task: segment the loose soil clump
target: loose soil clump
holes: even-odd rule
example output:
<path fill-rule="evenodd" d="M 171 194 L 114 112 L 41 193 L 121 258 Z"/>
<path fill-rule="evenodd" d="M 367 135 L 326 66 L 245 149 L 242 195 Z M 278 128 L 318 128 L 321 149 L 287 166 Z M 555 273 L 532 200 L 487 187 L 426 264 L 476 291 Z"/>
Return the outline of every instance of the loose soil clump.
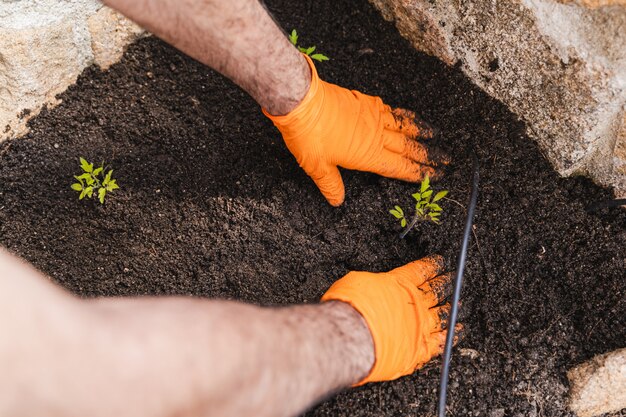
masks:
<path fill-rule="evenodd" d="M 524 132 L 524 124 L 503 106 L 472 85 L 459 70 L 417 52 L 364 0 L 323 0 L 308 4 L 271 0 L 268 6 L 285 29 L 297 28 L 301 38 L 323 50 L 332 60 L 317 65 L 324 80 L 382 97 L 389 104 L 413 110 L 442 130 L 438 141 L 454 158 L 453 167 L 435 187 L 450 190 L 440 225 L 424 224 L 399 241 L 397 221 L 387 211 L 396 204 L 407 206 L 417 186 L 364 173 L 342 171 L 347 190 L 346 202 L 340 209 L 329 206 L 286 149 L 277 131 L 245 93 L 211 70 L 151 37 L 132 45 L 121 63 L 104 72 L 92 67 L 61 97 L 63 104 L 32 119 L 27 136 L 0 144 L 0 243 L 31 262 L 64 287 L 81 296 L 187 295 L 233 299 L 273 306 L 316 301 L 333 282 L 351 270 L 384 271 L 431 253 L 444 254 L 453 266 L 459 248 L 469 189 L 473 151 L 481 162 L 481 189 L 464 287 L 463 320 L 469 330 L 453 356 L 449 395 L 450 416 L 566 416 L 567 369 L 595 355 L 626 345 L 625 301 L 626 211 L 613 208 L 590 213 L 584 210 L 591 203 L 611 198 L 611 193 L 582 178 L 561 179 Z M 311 416 L 424 416 L 434 414 L 440 363 L 437 359 L 412 376 L 343 392 L 306 413 Z M 121 187 L 101 206 L 95 201 L 79 201 L 70 186 L 78 170 L 78 157 L 110 164 Z"/>

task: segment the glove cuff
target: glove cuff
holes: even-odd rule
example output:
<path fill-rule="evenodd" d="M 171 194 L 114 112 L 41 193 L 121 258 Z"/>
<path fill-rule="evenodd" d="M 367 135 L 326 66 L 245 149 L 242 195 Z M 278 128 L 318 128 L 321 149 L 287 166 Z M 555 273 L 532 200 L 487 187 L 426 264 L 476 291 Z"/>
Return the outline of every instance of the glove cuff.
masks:
<path fill-rule="evenodd" d="M 333 284 L 323 296 L 321 301 L 335 300 L 344 302 L 350 305 L 362 315 L 370 331 L 374 343 L 375 361 L 368 375 L 354 386 L 360 386 L 369 382 L 393 380 L 412 372 L 414 363 L 412 349 L 419 348 L 411 346 L 407 348 L 407 343 L 402 341 L 416 340 L 416 331 L 420 326 L 417 322 L 418 312 L 409 308 L 409 314 L 401 314 L 405 307 L 395 308 L 394 304 L 408 304 L 413 301 L 411 296 L 402 285 L 387 285 L 381 275 L 365 272 L 351 272 L 343 278 Z M 372 300 L 385 300 L 392 303 L 378 302 Z"/>
<path fill-rule="evenodd" d="M 311 71 L 311 80 L 309 89 L 302 100 L 292 111 L 285 115 L 271 115 L 266 109 L 262 109 L 263 114 L 270 119 L 281 132 L 285 136 L 293 138 L 306 133 L 315 125 L 320 115 L 322 106 L 319 104 L 323 102 L 323 88 L 314 64 L 310 57 L 305 54 L 302 54 L 309 66 Z"/>

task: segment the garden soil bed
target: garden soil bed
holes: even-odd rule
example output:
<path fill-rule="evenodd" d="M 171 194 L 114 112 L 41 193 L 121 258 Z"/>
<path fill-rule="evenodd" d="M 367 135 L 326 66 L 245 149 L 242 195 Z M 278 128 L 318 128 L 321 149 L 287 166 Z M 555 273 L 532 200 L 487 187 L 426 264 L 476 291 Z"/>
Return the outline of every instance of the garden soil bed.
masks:
<path fill-rule="evenodd" d="M 63 104 L 32 119 L 27 136 L 0 144 L 0 244 L 27 259 L 60 284 L 79 296 L 190 295 L 211 298 L 220 297 L 267 305 L 315 302 L 333 282 L 351 270 L 384 271 L 434 252 L 447 256 L 452 265 L 459 248 L 469 190 L 472 151 L 481 162 L 481 191 L 464 287 L 464 320 L 469 330 L 454 356 L 449 398 L 451 416 L 566 416 L 567 369 L 589 358 L 626 345 L 625 300 L 626 210 L 607 209 L 591 214 L 584 210 L 591 203 L 611 198 L 611 193 L 582 178 L 560 179 L 524 131 L 524 124 L 502 105 L 473 86 L 457 68 L 450 68 L 435 59 L 416 52 L 365 0 L 327 0 L 307 3 L 273 0 L 268 5 L 284 29 L 298 28 L 303 44 L 314 44 L 332 60 L 317 66 L 323 79 L 379 96 L 392 105 L 412 109 L 441 129 L 440 142 L 454 157 L 453 169 L 434 187 L 450 189 L 441 225 L 423 225 L 399 241 L 397 221 L 387 212 L 394 204 L 409 205 L 416 186 L 364 173 L 343 171 L 348 194 L 341 209 L 329 206 L 287 151 L 277 131 L 248 96 L 225 79 L 154 38 L 145 38 L 131 47 L 121 63 L 104 72 L 92 67 L 61 97 Z M 309 411 L 309 416 L 425 416 L 434 414 L 440 362 L 436 360 L 412 376 L 344 392 Z M 69 185 L 79 169 L 78 156 L 110 163 L 121 186 L 101 208 L 95 201 L 79 201 Z"/>

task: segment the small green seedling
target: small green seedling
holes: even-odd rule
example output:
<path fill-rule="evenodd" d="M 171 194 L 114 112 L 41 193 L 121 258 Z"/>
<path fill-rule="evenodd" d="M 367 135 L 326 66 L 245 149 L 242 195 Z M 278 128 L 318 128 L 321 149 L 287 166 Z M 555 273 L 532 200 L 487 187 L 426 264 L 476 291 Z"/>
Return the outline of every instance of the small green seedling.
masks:
<path fill-rule="evenodd" d="M 309 56 L 313 59 L 320 62 L 327 61 L 330 59 L 328 57 L 320 53 L 312 54 L 316 50 L 316 46 L 312 46 L 307 48 L 298 46 L 298 39 L 299 37 L 296 30 L 294 28 L 289 36 L 289 39 L 293 45 L 297 47 L 300 52 L 304 53 Z"/>
<path fill-rule="evenodd" d="M 406 228 L 399 237 L 402 238 L 420 221 L 432 222 L 438 224 L 440 223 L 440 216 L 443 209 L 436 203 L 448 194 L 447 190 L 440 191 L 433 197 L 433 191 L 430 187 L 430 181 L 427 175 L 421 183 L 419 192 L 412 194 L 412 197 L 416 200 L 415 213 L 412 220 L 409 223 L 406 218 L 403 209 L 397 205 L 389 212 L 395 217 L 400 220 L 401 227 Z"/>
<path fill-rule="evenodd" d="M 79 181 L 71 185 L 72 189 L 80 193 L 79 200 L 81 200 L 86 197 L 91 198 L 97 193 L 98 199 L 102 205 L 103 203 L 107 192 L 111 192 L 119 188 L 115 179 L 112 179 L 112 170 L 109 170 L 105 176 L 104 171 L 104 166 L 101 166 L 94 169 L 94 164 L 87 162 L 82 156 L 80 159 L 80 163 L 83 173 L 80 175 L 73 177 Z"/>

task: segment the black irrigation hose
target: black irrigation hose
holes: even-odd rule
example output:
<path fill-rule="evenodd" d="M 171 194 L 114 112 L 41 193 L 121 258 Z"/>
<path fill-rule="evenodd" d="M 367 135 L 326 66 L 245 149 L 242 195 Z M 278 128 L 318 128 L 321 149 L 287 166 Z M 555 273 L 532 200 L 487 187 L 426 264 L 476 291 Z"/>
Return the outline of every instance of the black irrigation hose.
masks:
<path fill-rule="evenodd" d="M 462 283 L 467 251 L 471 233 L 474 214 L 477 201 L 479 180 L 479 167 L 477 158 L 474 154 L 472 186 L 470 199 L 460 253 L 458 260 L 457 272 L 454 284 L 454 289 L 451 301 L 451 308 L 445 347 L 442 362 L 442 366 L 438 407 L 438 417 L 445 417 L 446 411 L 446 403 L 450 364 L 458 311 L 458 305 L 461 293 Z"/>

